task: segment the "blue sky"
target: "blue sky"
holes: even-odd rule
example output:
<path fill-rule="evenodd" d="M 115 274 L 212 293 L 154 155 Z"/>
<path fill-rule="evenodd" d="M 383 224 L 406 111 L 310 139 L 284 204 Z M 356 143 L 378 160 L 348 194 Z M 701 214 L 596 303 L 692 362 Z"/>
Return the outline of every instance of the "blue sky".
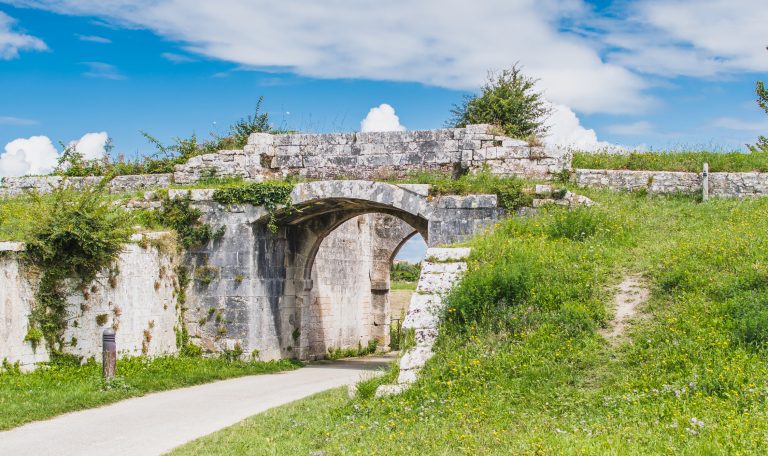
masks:
<path fill-rule="evenodd" d="M 755 104 L 754 85 L 757 79 L 768 79 L 768 11 L 763 0 L 646 0 L 624 1 L 544 0 L 397 0 L 296 0 L 289 2 L 222 0 L 0 0 L 0 176 L 47 172 L 63 144 L 79 140 L 85 156 L 99 156 L 107 136 L 113 140 L 114 152 L 132 158 L 153 152 L 140 133 L 145 130 L 164 141 L 191 134 L 224 133 L 231 122 L 249 113 L 261 95 L 275 126 L 310 132 L 355 131 L 371 109 L 387 102 L 399 117 L 388 120 L 411 130 L 443 127 L 452 105 L 479 88 L 487 72 L 519 62 L 528 74 L 540 79 L 539 86 L 554 106 L 549 142 L 595 150 L 604 147 L 743 149 L 743 145 L 768 132 L 768 119 Z"/>
<path fill-rule="evenodd" d="M 505 67 L 517 61 L 540 80 L 540 88 L 559 107 L 551 121 L 560 141 L 598 146 L 612 144 L 660 149 L 671 147 L 740 148 L 768 129 L 768 120 L 754 103 L 754 83 L 768 73 L 768 14 L 761 0 L 593 2 L 558 0 L 481 1 L 465 11 L 463 2 L 441 1 L 390 2 L 383 9 L 365 13 L 357 10 L 383 8 L 366 0 L 322 2 L 299 1 L 287 6 L 271 2 L 223 0 L 214 8 L 204 2 L 93 0 L 0 1 L 0 147 L 16 139 L 44 135 L 57 147 L 91 132 L 105 132 L 113 140 L 115 151 L 133 157 L 153 151 L 139 133 L 144 130 L 166 141 L 175 136 L 225 131 L 228 124 L 249 112 L 261 95 L 275 125 L 309 132 L 354 131 L 371 108 L 386 103 L 394 107 L 402 125 L 411 130 L 442 127 L 451 105 L 478 88 L 488 69 Z M 453 8 L 465 23 L 465 37 L 446 14 Z"/>

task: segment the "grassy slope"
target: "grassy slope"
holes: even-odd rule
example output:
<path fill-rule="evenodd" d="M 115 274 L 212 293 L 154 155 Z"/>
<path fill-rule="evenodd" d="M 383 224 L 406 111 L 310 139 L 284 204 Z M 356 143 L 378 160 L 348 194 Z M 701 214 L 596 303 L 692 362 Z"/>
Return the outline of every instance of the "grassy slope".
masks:
<path fill-rule="evenodd" d="M 558 213 L 524 221 L 507 221 L 489 236 L 476 240 L 470 272 L 453 296 L 435 356 L 414 388 L 396 398 L 347 400 L 342 391 L 330 392 L 251 418 L 238 425 L 180 448 L 180 454 L 357 454 L 761 454 L 768 443 L 768 363 L 768 353 L 762 347 L 768 340 L 768 199 L 698 203 L 682 197 L 655 198 L 583 190 L 600 203 L 600 208 L 571 215 Z M 645 317 L 631 329 L 628 342 L 612 349 L 596 332 L 610 319 L 608 287 L 629 272 L 643 274 L 653 292 L 644 310 Z"/>
<path fill-rule="evenodd" d="M 676 171 L 701 172 L 703 167 L 703 163 L 708 163 L 711 172 L 748 172 L 755 171 L 768 172 L 768 153 L 714 152 L 692 151 L 682 151 L 678 152 L 641 152 L 622 155 L 603 153 L 575 153 L 573 159 L 573 168 L 600 169 L 648 170 L 657 171 Z"/>
<path fill-rule="evenodd" d="M 152 392 L 176 388 L 247 375 L 270 373 L 293 369 L 299 366 L 297 362 L 289 360 L 270 362 L 246 362 L 215 359 L 176 357 L 162 357 L 149 360 L 143 357 L 118 360 L 116 380 L 107 388 L 101 378 L 101 365 L 89 364 L 80 367 L 64 366 L 44 367 L 27 374 L 0 373 L 0 430 L 11 428 L 30 421 L 44 419 L 67 412 L 93 407 Z"/>

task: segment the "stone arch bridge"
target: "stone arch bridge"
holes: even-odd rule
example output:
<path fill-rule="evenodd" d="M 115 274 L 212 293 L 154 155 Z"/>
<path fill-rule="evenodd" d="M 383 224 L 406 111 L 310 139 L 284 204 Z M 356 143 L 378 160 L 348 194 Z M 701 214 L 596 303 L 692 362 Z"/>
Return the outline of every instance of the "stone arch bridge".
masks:
<path fill-rule="evenodd" d="M 189 331 L 206 349 L 216 350 L 239 346 L 248 354 L 257 349 L 262 359 L 287 357 L 312 358 L 324 355 L 329 348 L 353 347 L 375 339 L 381 346 L 389 343 L 389 275 L 391 263 L 401 246 L 414 235 L 420 234 L 430 247 L 462 241 L 492 225 L 504 214 L 494 195 L 449 196 L 431 197 L 427 185 L 395 184 L 358 180 L 335 180 L 298 184 L 291 194 L 292 208 L 277 212 L 277 230 L 273 232 L 266 226 L 270 216 L 264 208 L 250 205 L 222 205 L 212 200 L 213 190 L 170 190 L 170 197 L 189 196 L 194 205 L 203 211 L 205 221 L 215 227 L 227 226 L 222 238 L 188 252 L 194 289 L 189 294 L 185 317 Z"/>

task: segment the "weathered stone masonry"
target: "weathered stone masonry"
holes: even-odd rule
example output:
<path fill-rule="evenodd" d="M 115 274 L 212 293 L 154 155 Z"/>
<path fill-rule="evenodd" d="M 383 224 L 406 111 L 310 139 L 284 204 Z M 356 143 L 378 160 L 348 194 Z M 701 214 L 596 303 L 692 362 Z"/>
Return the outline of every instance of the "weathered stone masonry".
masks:
<path fill-rule="evenodd" d="M 204 219 L 214 226 L 227 225 L 224 237 L 189 253 L 193 278 L 213 274 L 214 279 L 203 283 L 197 279 L 189 296 L 188 326 L 204 347 L 210 349 L 239 346 L 247 353 L 257 349 L 262 359 L 296 356 L 307 358 L 320 355 L 332 344 L 345 345 L 356 340 L 362 342 L 375 338 L 385 344 L 388 330 L 386 325 L 387 301 L 383 294 L 388 288 L 389 265 L 396 249 L 415 232 L 422 234 L 429 245 L 440 245 L 465 240 L 496 222 L 505 212 L 496 206 L 495 195 L 477 195 L 466 197 L 428 198 L 426 186 L 393 185 L 366 181 L 322 181 L 298 185 L 292 193 L 293 209 L 279 215 L 277 232 L 271 233 L 265 224 L 269 216 L 263 208 L 246 205 L 226 207 L 212 201 L 208 190 L 172 191 L 171 197 L 189 192 L 192 202 L 204 211 Z M 406 222 L 406 227 L 396 221 L 380 222 L 393 224 L 388 228 L 379 226 L 379 235 L 368 231 L 363 235 L 376 240 L 372 249 L 356 248 L 343 253 L 331 248 L 330 255 L 357 255 L 357 261 L 341 267 L 341 271 L 363 264 L 369 279 L 361 284 L 368 289 L 340 299 L 361 306 L 353 327 L 346 324 L 340 335 L 322 334 L 334 325 L 322 326 L 323 310 L 332 310 L 317 300 L 330 289 L 314 282 L 329 272 L 315 267 L 322 244 L 338 228 L 362 215 L 373 213 L 387 215 Z M 195 326 L 211 309 L 223 318 Z M 338 261 L 332 256 L 321 261 Z M 330 290 L 336 300 L 340 295 Z"/>
<path fill-rule="evenodd" d="M 632 191 L 645 190 L 653 194 L 678 193 L 702 193 L 703 175 L 699 173 L 658 171 L 607 170 L 577 169 L 574 176 L 574 180 L 579 186 L 605 188 L 615 190 Z M 768 173 L 749 172 L 739 173 L 729 173 L 715 172 L 709 174 L 709 196 L 718 197 L 740 197 L 763 196 L 768 195 Z"/>

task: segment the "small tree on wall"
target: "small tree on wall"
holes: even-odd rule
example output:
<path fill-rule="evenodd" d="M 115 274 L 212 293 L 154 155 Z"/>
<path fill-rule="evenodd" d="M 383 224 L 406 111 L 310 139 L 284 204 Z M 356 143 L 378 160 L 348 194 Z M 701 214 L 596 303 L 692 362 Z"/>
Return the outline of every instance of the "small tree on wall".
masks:
<path fill-rule="evenodd" d="M 757 103 L 768 115 L 768 92 L 763 81 L 758 81 L 756 85 Z M 757 143 L 754 145 L 747 145 L 752 152 L 768 152 L 768 137 L 764 136 L 760 136 Z"/>
<path fill-rule="evenodd" d="M 524 75 L 516 63 L 512 68 L 496 72 L 489 72 L 487 81 L 483 86 L 480 94 L 466 97 L 461 105 L 455 105 L 451 111 L 452 117 L 447 125 L 458 128 L 464 127 L 468 124 L 490 124 L 501 128 L 506 135 L 514 138 L 525 139 L 543 135 L 548 130 L 544 122 L 550 112 L 549 104 L 544 100 L 542 93 L 535 90 L 537 80 Z"/>

